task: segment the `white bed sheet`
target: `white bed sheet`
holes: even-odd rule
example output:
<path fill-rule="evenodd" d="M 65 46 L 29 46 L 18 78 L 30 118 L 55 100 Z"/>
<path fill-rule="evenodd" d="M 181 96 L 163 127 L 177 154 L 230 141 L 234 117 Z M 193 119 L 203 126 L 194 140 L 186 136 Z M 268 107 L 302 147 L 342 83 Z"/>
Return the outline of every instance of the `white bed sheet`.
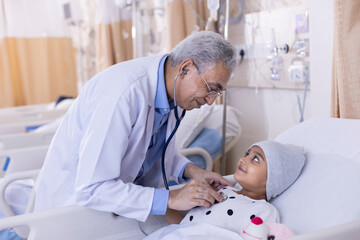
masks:
<path fill-rule="evenodd" d="M 188 224 L 183 224 L 179 225 L 175 224 L 164 227 L 153 233 L 145 238 L 143 239 L 146 240 L 201 240 L 205 239 L 210 240 L 220 240 L 218 239 L 227 240 L 242 240 L 241 236 L 237 233 L 229 230 L 212 225 L 205 223 L 190 223 Z"/>

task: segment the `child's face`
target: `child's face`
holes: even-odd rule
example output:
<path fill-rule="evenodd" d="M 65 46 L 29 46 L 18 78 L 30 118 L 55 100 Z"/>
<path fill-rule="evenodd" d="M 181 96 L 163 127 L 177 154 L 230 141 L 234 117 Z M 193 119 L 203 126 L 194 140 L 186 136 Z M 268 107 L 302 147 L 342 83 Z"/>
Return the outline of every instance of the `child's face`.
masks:
<path fill-rule="evenodd" d="M 264 152 L 261 148 L 257 146 L 253 146 L 245 155 L 244 157 L 240 158 L 239 162 L 238 162 L 236 171 L 234 175 L 235 180 L 246 190 L 259 194 L 266 194 L 267 169 L 267 164 Z"/>

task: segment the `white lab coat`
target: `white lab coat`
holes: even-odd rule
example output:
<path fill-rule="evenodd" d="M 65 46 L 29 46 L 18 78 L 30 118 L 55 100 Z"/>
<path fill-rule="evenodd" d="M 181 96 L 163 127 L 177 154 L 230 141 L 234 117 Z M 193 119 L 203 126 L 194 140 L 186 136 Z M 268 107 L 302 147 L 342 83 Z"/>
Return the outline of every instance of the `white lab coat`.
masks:
<path fill-rule="evenodd" d="M 157 71 L 162 56 L 154 56 L 134 60 L 117 64 L 94 76 L 83 89 L 76 101 L 66 114 L 56 133 L 48 151 L 45 162 L 36 183 L 36 192 L 35 211 L 39 211 L 74 204 L 91 207 L 98 210 L 116 213 L 125 217 L 145 221 L 151 209 L 154 192 L 154 187 L 163 187 L 160 159 L 145 177 L 146 187 L 140 186 L 133 183 L 144 161 L 153 130 L 155 96 L 157 87 Z M 176 151 L 172 140 L 167 149 L 165 166 L 168 180 L 177 179 L 183 167 L 189 161 Z M 173 129 L 176 121 L 172 110 L 170 114 L 166 137 L 168 137 Z"/>

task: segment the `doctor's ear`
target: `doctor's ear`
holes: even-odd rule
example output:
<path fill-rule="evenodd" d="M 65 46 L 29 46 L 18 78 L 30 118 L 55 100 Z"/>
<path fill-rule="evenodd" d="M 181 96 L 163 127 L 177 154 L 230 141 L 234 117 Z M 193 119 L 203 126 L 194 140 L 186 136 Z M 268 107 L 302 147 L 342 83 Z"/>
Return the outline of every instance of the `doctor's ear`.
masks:
<path fill-rule="evenodd" d="M 187 69 L 186 68 L 183 72 L 184 76 L 185 75 L 187 74 L 189 70 Z"/>

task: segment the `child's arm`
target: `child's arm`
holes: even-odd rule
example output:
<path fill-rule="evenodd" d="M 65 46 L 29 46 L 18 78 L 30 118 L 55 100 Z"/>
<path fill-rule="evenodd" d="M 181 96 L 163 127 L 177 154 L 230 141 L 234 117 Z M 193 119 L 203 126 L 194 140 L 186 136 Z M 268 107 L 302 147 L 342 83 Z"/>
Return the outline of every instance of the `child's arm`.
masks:
<path fill-rule="evenodd" d="M 179 224 L 184 217 L 180 212 L 172 209 L 167 209 L 165 216 L 164 216 L 166 220 L 169 224 Z"/>

